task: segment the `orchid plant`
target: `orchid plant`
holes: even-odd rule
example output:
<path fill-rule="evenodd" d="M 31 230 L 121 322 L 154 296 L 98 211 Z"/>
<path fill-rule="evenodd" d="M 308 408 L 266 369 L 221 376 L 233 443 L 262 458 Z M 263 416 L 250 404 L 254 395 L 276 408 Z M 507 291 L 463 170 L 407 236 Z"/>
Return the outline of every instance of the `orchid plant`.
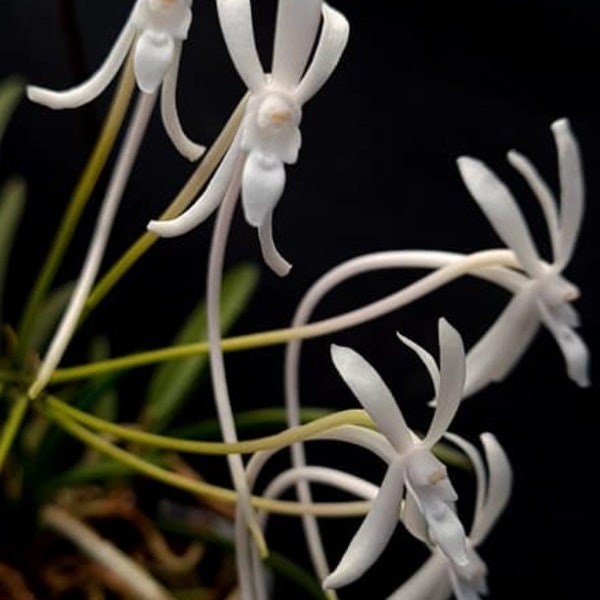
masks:
<path fill-rule="evenodd" d="M 550 125 L 558 155 L 559 201 L 530 160 L 511 150 L 507 160 L 523 177 L 540 205 L 549 234 L 552 260 L 543 260 L 513 193 L 484 162 L 464 155 L 457 160 L 459 174 L 468 191 L 506 247 L 461 254 L 435 250 L 389 250 L 356 256 L 326 271 L 300 299 L 289 328 L 224 337 L 251 300 L 257 284 L 257 267 L 246 265 L 226 269 L 225 254 L 238 197 L 247 223 L 257 230 L 263 261 L 277 276 L 288 275 L 291 266 L 278 251 L 273 238 L 273 216 L 286 186 L 287 168 L 298 161 L 304 107 L 343 64 L 351 27 L 341 11 L 320 0 L 278 0 L 270 69 L 263 68 L 255 35 L 259 27 L 251 0 L 216 0 L 218 23 L 229 57 L 248 91 L 207 150 L 185 136 L 175 105 L 183 42 L 194 34 L 191 0 L 136 0 L 115 44 L 96 73 L 75 87 L 61 92 L 9 80 L 0 86 L 0 137 L 23 92 L 30 101 L 56 109 L 75 108 L 94 101 L 122 71 L 106 121 L 16 326 L 2 312 L 0 470 L 3 506 L 0 532 L 22 519 L 38 523 L 25 537 L 36 548 L 46 529 L 76 547 L 75 569 L 61 575 L 62 553 L 45 562 L 36 555 L 38 575 L 23 567 L 32 553 L 6 554 L 15 537 L 0 535 L 0 597 L 66 599 L 75 589 L 90 598 L 116 597 L 155 600 L 186 598 L 265 600 L 274 596 L 272 574 L 294 581 L 308 598 L 349 598 L 359 581 L 371 577 L 397 530 L 408 552 L 429 552 L 429 558 L 404 580 L 394 580 L 390 600 L 476 600 L 488 593 L 487 575 L 495 566 L 484 562 L 478 551 L 509 502 L 514 482 L 508 455 L 492 432 L 480 435 L 485 457 L 457 432 L 472 404 L 461 400 L 474 395 L 484 403 L 488 384 L 506 379 L 543 325 L 553 335 L 564 357 L 568 377 L 581 387 L 590 385 L 588 348 L 575 330 L 581 323 L 572 304 L 581 293 L 563 274 L 573 258 L 584 215 L 583 169 L 578 144 L 566 118 Z M 171 346 L 114 358 L 106 339 L 89 343 L 90 362 L 66 367 L 59 366 L 84 320 L 154 243 L 189 232 L 216 212 L 207 259 L 205 296 L 185 321 Z M 425 367 L 434 389 L 417 406 L 433 413 L 424 434 L 406 424 L 407 398 L 398 403 L 380 374 L 356 351 L 340 343 L 341 332 L 394 312 L 467 275 L 507 290 L 513 297 L 476 343 L 464 345 L 461 322 L 438 315 L 439 360 L 405 335 L 397 335 Z M 186 183 L 173 182 L 176 198 L 124 253 L 97 281 L 116 216 L 143 143 L 160 89 L 163 127 L 181 156 L 199 163 Z M 267 413 L 256 405 L 241 411 L 225 365 L 225 352 L 285 344 L 283 398 Z M 330 345 L 331 366 L 362 407 L 343 411 L 306 405 L 299 375 L 303 340 L 319 337 Z M 388 295 L 342 313 L 317 320 L 311 318 L 321 300 L 353 277 L 390 269 L 424 269 L 430 272 Z M 78 279 L 64 288 L 54 286 L 54 278 L 114 147 L 121 142 Z M 23 181 L 12 179 L 0 189 L 0 301 L 11 291 L 7 263 L 20 221 L 25 194 Z M 275 514 L 301 518 L 311 567 L 299 566 L 273 547 L 268 522 Z M 344 448 L 350 446 L 384 461 L 386 470 L 381 482 L 348 463 L 332 465 L 306 449 L 317 442 Z M 124 416 L 117 402 L 123 372 L 155 364 L 147 388 L 138 390 L 138 417 Z M 343 551 L 338 553 L 318 521 L 334 517 L 363 519 Z M 468 494 L 449 480 L 450 469 L 476 479 L 471 529 L 461 523 Z M 213 484 L 193 458 L 223 456 L 231 484 Z M 117 518 L 133 526 L 142 541 L 133 553 L 101 521 Z M 139 476 L 162 483 L 158 507 L 151 516 L 138 498 Z M 195 397 L 206 370 L 218 419 L 196 420 L 205 407 Z M 218 576 L 207 581 L 203 565 L 211 544 L 219 547 Z M 135 87 L 139 96 L 125 133 L 119 137 Z M 283 468 L 270 458 L 290 450 L 291 465 Z M 317 485 L 345 496 L 317 496 Z M 193 13 L 202 15 L 205 4 L 197 0 Z M 256 380 L 274 371 L 271 363 Z M 192 497 L 185 505 L 180 492 Z"/>

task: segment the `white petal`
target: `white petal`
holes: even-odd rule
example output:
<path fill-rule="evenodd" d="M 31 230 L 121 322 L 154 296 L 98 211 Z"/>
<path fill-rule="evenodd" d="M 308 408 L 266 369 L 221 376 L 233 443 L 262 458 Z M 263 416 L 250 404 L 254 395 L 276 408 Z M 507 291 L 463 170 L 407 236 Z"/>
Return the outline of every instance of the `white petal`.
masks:
<path fill-rule="evenodd" d="M 459 566 L 468 564 L 468 559 L 466 551 L 466 537 L 464 529 L 458 517 L 448 504 L 442 501 L 434 491 L 429 486 L 424 488 L 414 488 L 414 492 L 417 497 L 429 528 L 431 539 L 449 559 Z M 407 481 L 408 490 L 412 493 L 412 488 Z"/>
<path fill-rule="evenodd" d="M 461 176 L 467 188 L 490 222 L 496 232 L 506 245 L 515 252 L 524 269 L 533 277 L 539 277 L 542 273 L 541 266 L 538 254 L 523 216 L 512 194 L 502 181 L 481 161 L 468 157 L 460 157 L 457 162 Z"/>
<path fill-rule="evenodd" d="M 446 600 L 450 598 L 452 591 L 447 564 L 447 560 L 443 554 L 439 552 L 435 552 L 420 568 L 393 593 L 386 600 Z"/>
<path fill-rule="evenodd" d="M 404 468 L 401 460 L 397 460 L 391 463 L 383 480 L 378 494 L 373 502 L 371 509 L 353 538 L 335 570 L 323 581 L 323 588 L 328 589 L 334 589 L 347 585 L 356 580 L 376 562 L 388 543 L 395 529 L 399 516 L 399 511 L 403 490 L 403 474 Z"/>
<path fill-rule="evenodd" d="M 398 338 L 418 356 L 424 364 L 429 374 L 433 384 L 435 395 L 436 397 L 439 393 L 440 379 L 440 373 L 436 361 L 432 355 L 419 345 L 410 339 L 397 333 Z"/>
<path fill-rule="evenodd" d="M 456 600 L 481 600 L 481 597 L 475 587 L 476 582 L 472 582 L 456 576 L 452 578 L 453 590 Z"/>
<path fill-rule="evenodd" d="M 560 221 L 561 233 L 561 248 L 560 257 L 558 261 L 560 268 L 564 268 L 571 259 L 579 233 L 584 211 L 584 186 L 581 160 L 578 146 L 575 138 L 570 130 L 569 123 L 565 118 L 553 123 L 551 127 L 557 147 L 559 159 L 559 168 L 561 191 Z"/>
<path fill-rule="evenodd" d="M 581 326 L 581 319 L 577 311 L 571 304 L 567 302 L 563 302 L 557 306 L 553 307 L 553 312 L 557 317 L 561 321 L 569 327 L 573 328 L 577 328 Z"/>
<path fill-rule="evenodd" d="M 339 12 L 331 8 L 327 4 L 323 4 L 322 10 L 323 18 L 323 26 L 317 47 L 312 61 L 294 93 L 298 103 L 302 105 L 315 95 L 330 76 L 337 65 L 348 41 L 349 27 L 347 19 Z"/>
<path fill-rule="evenodd" d="M 272 79 L 276 86 L 289 90 L 295 87 L 305 69 L 319 26 L 322 0 L 279 0 L 278 5 L 272 65 Z"/>
<path fill-rule="evenodd" d="M 102 93 L 112 80 L 124 61 L 135 35 L 135 31 L 129 20 L 124 27 L 106 59 L 96 72 L 87 80 L 78 86 L 62 91 L 55 91 L 35 86 L 27 86 L 27 96 L 32 101 L 55 109 L 76 108 L 93 100 Z"/>
<path fill-rule="evenodd" d="M 273 211 L 283 192 L 285 185 L 285 169 L 282 161 L 276 157 L 262 154 L 258 152 L 250 152 L 245 162 L 242 178 L 242 204 L 246 221 L 252 226 L 259 227 L 264 223 L 269 214 Z"/>
<path fill-rule="evenodd" d="M 140 36 L 136 42 L 134 56 L 134 72 L 138 86 L 145 93 L 155 93 L 158 89 L 171 65 L 175 56 L 175 42 L 171 36 L 163 33 L 159 33 L 151 31 L 145 31 Z"/>
<path fill-rule="evenodd" d="M 166 131 L 174 145 L 180 153 L 190 161 L 196 161 L 205 152 L 205 147 L 195 143 L 186 136 L 182 128 L 177 111 L 176 102 L 176 93 L 178 73 L 182 47 L 180 42 L 176 44 L 175 53 L 172 63 L 164 78 L 161 93 L 161 114 L 164 126 Z"/>
<path fill-rule="evenodd" d="M 395 401 L 391 392 L 374 368 L 361 356 L 350 348 L 332 345 L 331 354 L 333 362 L 340 375 L 379 429 L 397 451 L 402 454 L 406 452 L 413 447 L 411 433 L 407 426 L 403 416 Z"/>
<path fill-rule="evenodd" d="M 512 165 L 525 179 L 540 203 L 545 218 L 549 233 L 554 260 L 556 260 L 560 254 L 560 230 L 557 203 L 549 187 L 532 163 L 524 156 L 513 150 L 508 153 L 508 160 Z"/>
<path fill-rule="evenodd" d="M 435 412 L 428 433 L 423 441 L 423 445 L 431 447 L 438 441 L 446 431 L 454 417 L 462 399 L 465 380 L 465 353 L 462 339 L 459 333 L 444 319 L 440 319 L 438 327 L 440 350 L 440 380 L 439 393 L 437 398 Z"/>
<path fill-rule="evenodd" d="M 276 247 L 273 239 L 272 224 L 272 213 L 269 213 L 265 219 L 264 223 L 258 228 L 258 232 L 261 249 L 263 257 L 266 263 L 278 276 L 282 277 L 287 275 L 291 269 L 292 265 L 286 261 L 284 257 L 279 252 Z"/>
<path fill-rule="evenodd" d="M 481 455 L 475 446 L 460 436 L 447 432 L 444 437 L 445 437 L 460 448 L 468 457 L 474 469 L 476 478 L 476 496 L 473 523 L 469 537 L 473 539 L 473 532 L 484 508 L 488 492 L 488 482 L 484 464 Z"/>
<path fill-rule="evenodd" d="M 560 348 L 563 354 L 567 368 L 568 377 L 581 387 L 588 387 L 590 384 L 589 369 L 589 352 L 585 343 L 577 333 L 566 323 L 560 320 L 543 302 L 539 302 L 538 306 L 542 320 L 554 337 Z"/>
<path fill-rule="evenodd" d="M 220 204 L 229 185 L 236 172 L 236 166 L 240 158 L 240 137 L 239 132 L 234 139 L 232 144 L 209 183 L 206 189 L 191 207 L 174 219 L 161 221 L 155 220 L 149 222 L 147 229 L 162 237 L 175 237 L 187 233 L 208 218 Z"/>
<path fill-rule="evenodd" d="M 493 435 L 489 433 L 481 434 L 481 440 L 485 450 L 489 473 L 489 481 L 486 499 L 482 510 L 476 513 L 473 529 L 470 537 L 473 544 L 478 545 L 484 540 L 506 506 L 510 497 L 512 489 L 512 469 L 506 453 Z"/>
<path fill-rule="evenodd" d="M 266 85 L 266 78 L 257 51 L 254 36 L 250 0 L 217 0 L 217 7 L 221 29 L 231 58 L 239 74 L 248 88 L 254 92 L 261 90 Z"/>
<path fill-rule="evenodd" d="M 402 507 L 401 518 L 402 522 L 408 531 L 416 538 L 424 543 L 429 544 L 429 536 L 427 523 L 424 518 L 419 505 L 412 494 L 407 494 Z"/>
<path fill-rule="evenodd" d="M 464 393 L 464 397 L 472 395 L 493 381 L 502 381 L 519 360 L 531 342 L 540 325 L 540 321 L 536 309 L 536 300 L 537 294 L 533 286 L 522 290 L 515 295 L 504 310 L 489 329 L 467 354 L 466 361 L 466 379 Z"/>

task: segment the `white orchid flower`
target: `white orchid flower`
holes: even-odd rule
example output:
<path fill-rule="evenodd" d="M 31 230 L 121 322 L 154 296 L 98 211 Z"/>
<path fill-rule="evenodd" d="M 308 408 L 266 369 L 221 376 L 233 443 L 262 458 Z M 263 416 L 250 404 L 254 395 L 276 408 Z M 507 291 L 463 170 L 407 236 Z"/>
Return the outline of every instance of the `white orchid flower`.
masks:
<path fill-rule="evenodd" d="M 453 593 L 458 600 L 479 600 L 481 595 L 486 595 L 488 591 L 486 582 L 487 568 L 476 550 L 485 539 L 505 508 L 511 493 L 512 483 L 512 470 L 506 454 L 494 436 L 486 432 L 481 437 L 488 465 L 487 474 L 480 454 L 475 447 L 458 436 L 447 434 L 449 439 L 464 450 L 473 464 L 477 481 L 477 490 L 473 522 L 467 541 L 467 554 L 469 561 L 468 566 L 461 566 L 450 560 L 437 548 L 432 548 L 432 555 L 417 572 L 390 596 L 387 600 L 447 600 Z"/>
<path fill-rule="evenodd" d="M 466 567 L 469 562 L 467 552 L 465 531 L 455 512 L 453 504 L 458 497 L 447 475 L 446 467 L 432 454 L 431 449 L 447 430 L 461 401 L 465 375 L 464 347 L 460 335 L 442 318 L 439 323 L 440 365 L 439 370 L 433 357 L 422 348 L 406 338 L 399 336 L 423 361 L 433 381 L 437 400 L 435 412 L 426 436 L 421 440 L 409 429 L 389 389 L 375 370 L 357 353 L 349 348 L 332 346 L 332 357 L 337 370 L 394 450 L 388 469 L 371 509 L 355 535 L 337 567 L 323 582 L 324 588 L 339 588 L 359 578 L 378 558 L 386 546 L 398 521 L 403 498 L 411 510 L 417 510 L 426 526 L 428 539 L 457 566 Z"/>
<path fill-rule="evenodd" d="M 100 68 L 87 80 L 78 86 L 62 91 L 55 91 L 35 86 L 27 86 L 28 99 L 54 109 L 75 108 L 90 102 L 100 95 L 110 83 L 123 63 L 132 45 L 134 46 L 134 73 L 138 87 L 144 93 L 155 94 L 162 83 L 161 98 L 161 112 L 165 129 L 178 151 L 190 160 L 197 160 L 204 151 L 204 147 L 194 143 L 184 133 L 176 110 L 176 87 L 183 40 L 187 38 L 192 17 L 191 0 L 138 0 L 111 50 Z"/>
<path fill-rule="evenodd" d="M 241 177 L 241 198 L 246 221 L 258 230 L 263 255 L 267 263 L 280 275 L 286 274 L 291 266 L 277 253 L 272 236 L 272 213 L 283 192 L 286 176 L 284 165 L 296 163 L 301 143 L 300 124 L 303 106 L 321 87 L 329 77 L 338 63 L 348 38 L 349 26 L 344 16 L 320 0 L 279 0 L 271 74 L 266 74 L 260 62 L 254 38 L 250 0 L 217 0 L 218 13 L 226 44 L 234 64 L 251 93 L 239 134 L 214 176 L 213 183 L 186 212 L 171 221 L 150 221 L 148 229 L 164 237 L 179 236 L 189 231 L 208 218 L 221 202 L 230 181 L 235 177 Z M 321 33 L 311 63 L 307 66 L 322 16 Z"/>
<path fill-rule="evenodd" d="M 560 203 L 558 207 L 552 192 L 533 166 L 525 157 L 513 151 L 508 153 L 508 160 L 525 178 L 541 205 L 549 231 L 553 257 L 551 264 L 541 261 L 523 216 L 511 192 L 484 163 L 469 157 L 460 157 L 457 162 L 463 181 L 499 236 L 516 255 L 526 276 L 517 278 L 513 298 L 494 324 L 467 355 L 467 379 L 464 395 L 471 395 L 492 381 L 501 381 L 514 366 L 528 346 L 542 323 L 547 327 L 557 342 L 564 356 L 569 377 L 582 387 L 589 385 L 588 368 L 588 348 L 574 330 L 580 323 L 578 315 L 570 303 L 579 297 L 579 290 L 561 275 L 573 255 L 584 212 L 584 188 L 581 162 L 578 147 L 566 119 L 555 121 L 551 126 L 558 152 L 560 184 Z"/>

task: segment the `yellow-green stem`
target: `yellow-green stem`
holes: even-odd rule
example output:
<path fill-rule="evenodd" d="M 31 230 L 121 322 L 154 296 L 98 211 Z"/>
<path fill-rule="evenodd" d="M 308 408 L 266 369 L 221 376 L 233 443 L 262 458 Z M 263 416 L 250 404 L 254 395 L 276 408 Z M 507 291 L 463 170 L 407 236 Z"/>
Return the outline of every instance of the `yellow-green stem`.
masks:
<path fill-rule="evenodd" d="M 131 57 L 124 69 L 112 103 L 99 137 L 75 189 L 46 259 L 28 299 L 19 327 L 19 343 L 16 358 L 17 364 L 21 365 L 28 348 L 28 342 L 33 324 L 39 310 L 40 305 L 44 300 L 68 246 L 85 207 L 113 148 L 127 111 L 135 85 Z"/>
<path fill-rule="evenodd" d="M 91 377 L 104 373 L 145 366 L 170 360 L 174 360 L 191 356 L 208 353 L 208 342 L 198 342 L 133 354 L 122 357 L 69 368 L 57 369 L 50 380 L 51 383 L 62 383 Z M 311 332 L 310 325 L 298 328 L 288 328 L 222 339 L 221 346 L 224 352 L 238 351 L 280 344 L 296 339 L 305 339 L 306 331 Z"/>
<path fill-rule="evenodd" d="M 55 423 L 88 446 L 118 461 L 143 474 L 167 485 L 190 493 L 198 496 L 207 497 L 221 502 L 233 503 L 237 502 L 237 495 L 235 491 L 201 481 L 197 481 L 169 471 L 154 464 L 148 462 L 129 452 L 118 447 L 80 425 L 70 418 L 47 406 L 45 412 Z M 273 500 L 254 495 L 251 499 L 253 507 L 270 512 L 293 516 L 299 516 L 307 514 L 324 517 L 343 517 L 364 515 L 370 509 L 370 502 L 315 503 L 308 505 L 291 501 Z"/>
<path fill-rule="evenodd" d="M 160 219 L 170 219 L 180 214 L 191 203 L 212 174 L 230 145 L 238 129 L 243 116 L 247 100 L 247 95 L 240 102 L 234 111 L 218 137 L 187 182 L 164 212 L 160 215 Z M 96 307 L 115 285 L 142 256 L 159 238 L 156 234 L 146 232 L 136 240 L 132 246 L 124 253 L 97 284 L 91 292 L 86 302 L 82 319 L 86 318 L 92 310 Z"/>
<path fill-rule="evenodd" d="M 185 440 L 144 432 L 109 422 L 74 408 L 54 397 L 48 397 L 46 401 L 50 408 L 91 428 L 129 441 L 162 449 L 180 452 L 216 455 L 239 454 L 245 454 L 285 447 L 331 429 L 345 425 L 357 425 L 367 427 L 373 427 L 372 421 L 363 410 L 357 409 L 346 410 L 317 419 L 309 423 L 288 429 L 280 433 L 256 439 L 231 443 L 197 441 L 193 440 Z"/>
<path fill-rule="evenodd" d="M 2 470 L 6 459 L 14 441 L 18 433 L 26 413 L 29 400 L 25 393 L 16 399 L 10 409 L 8 417 L 0 434 L 0 473 Z"/>

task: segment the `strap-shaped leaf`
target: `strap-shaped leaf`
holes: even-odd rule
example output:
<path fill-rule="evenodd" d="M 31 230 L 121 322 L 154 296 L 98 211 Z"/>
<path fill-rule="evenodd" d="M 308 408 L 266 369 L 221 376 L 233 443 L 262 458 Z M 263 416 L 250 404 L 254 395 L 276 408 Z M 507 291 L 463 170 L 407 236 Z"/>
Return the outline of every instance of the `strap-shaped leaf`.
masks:
<path fill-rule="evenodd" d="M 16 231 L 20 222 L 23 212 L 25 197 L 25 183 L 19 179 L 11 179 L 0 190 L 0 323 L 3 319 L 2 308 L 2 300 L 4 296 L 6 277 L 10 255 Z M 0 121 L 0 130 L 3 124 Z"/>
<path fill-rule="evenodd" d="M 189 395 L 208 363 L 207 355 L 200 355 L 166 363 L 157 368 L 150 382 L 143 417 L 149 429 L 156 431 L 162 431 L 168 426 Z M 221 329 L 223 333 L 232 326 L 247 306 L 256 288 L 258 281 L 258 271 L 253 265 L 243 264 L 229 270 L 224 277 L 221 299 Z M 173 342 L 174 346 L 204 340 L 207 336 L 206 313 L 206 303 L 203 299 L 189 316 Z"/>
<path fill-rule="evenodd" d="M 18 77 L 12 76 L 4 80 L 0 85 L 0 141 L 1 141 L 7 126 L 24 92 L 24 84 Z"/>

